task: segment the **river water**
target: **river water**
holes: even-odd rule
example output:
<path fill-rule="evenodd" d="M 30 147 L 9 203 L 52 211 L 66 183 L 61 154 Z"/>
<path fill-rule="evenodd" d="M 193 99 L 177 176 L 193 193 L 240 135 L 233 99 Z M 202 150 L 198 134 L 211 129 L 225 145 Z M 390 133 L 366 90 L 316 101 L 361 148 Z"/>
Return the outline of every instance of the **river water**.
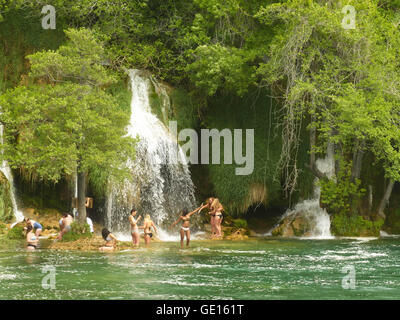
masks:
<path fill-rule="evenodd" d="M 400 299 L 400 238 L 311 240 L 297 239 L 276 239 L 269 237 L 238 242 L 230 241 L 193 241 L 189 249 L 181 250 L 176 242 L 152 243 L 149 248 L 142 248 L 112 253 L 57 251 L 43 248 L 33 252 L 27 252 L 21 243 L 12 248 L 0 248 L 0 299 L 218 299 Z M 354 269 L 355 289 L 345 289 L 347 284 L 352 283 L 342 279 L 351 275 L 341 271 Z M 52 283 L 49 279 L 55 279 L 55 289 L 44 289 L 41 281 L 48 285 Z M 42 273 L 46 267 L 55 269 L 54 278 L 48 273 Z"/>

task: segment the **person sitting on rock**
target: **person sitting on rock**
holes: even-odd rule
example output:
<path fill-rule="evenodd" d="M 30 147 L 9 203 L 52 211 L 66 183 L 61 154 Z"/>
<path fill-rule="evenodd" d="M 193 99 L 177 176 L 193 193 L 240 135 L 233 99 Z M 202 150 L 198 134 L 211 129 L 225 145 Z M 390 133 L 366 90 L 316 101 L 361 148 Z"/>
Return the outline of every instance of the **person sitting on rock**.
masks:
<path fill-rule="evenodd" d="M 102 231 L 102 236 L 103 238 L 106 242 L 104 246 L 99 248 L 100 251 L 113 251 L 115 248 L 117 243 L 117 239 L 107 228 L 103 228 Z"/>

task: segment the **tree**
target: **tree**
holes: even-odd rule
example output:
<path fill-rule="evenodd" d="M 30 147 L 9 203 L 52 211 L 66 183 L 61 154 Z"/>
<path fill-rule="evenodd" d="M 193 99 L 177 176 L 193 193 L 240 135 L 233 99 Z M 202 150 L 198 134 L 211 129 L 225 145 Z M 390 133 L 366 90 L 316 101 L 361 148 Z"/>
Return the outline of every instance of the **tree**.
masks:
<path fill-rule="evenodd" d="M 342 4 L 336 2 L 291 0 L 285 3 L 276 3 L 262 7 L 256 16 L 263 23 L 273 28 L 275 34 L 270 44 L 267 61 L 261 64 L 257 71 L 282 97 L 283 128 L 281 163 L 282 167 L 287 169 L 285 188 L 290 191 L 294 190 L 298 169 L 296 164 L 300 130 L 308 120 L 310 131 L 311 169 L 315 172 L 315 152 L 323 153 L 328 143 L 334 145 L 337 159 L 336 174 L 339 170 L 340 159 L 352 164 L 350 179 L 354 181 L 360 177 L 363 154 L 369 152 L 382 163 L 386 176 L 394 181 L 400 181 L 400 151 L 398 147 L 400 142 L 400 112 L 399 108 L 400 96 L 398 90 L 400 77 L 398 60 L 400 35 L 397 26 L 388 14 L 381 9 L 376 1 L 367 0 L 359 1 L 355 4 L 357 13 L 357 29 L 348 31 L 342 27 Z M 381 203 L 386 203 L 394 182 L 390 182 Z M 321 173 L 314 173 L 321 179 Z"/>
<path fill-rule="evenodd" d="M 118 78 L 105 67 L 107 60 L 104 49 L 92 32 L 86 29 L 75 30 L 71 29 L 65 31 L 69 41 L 57 50 L 40 52 L 27 56 L 31 63 L 30 84 L 26 86 L 20 86 L 8 91 L 0 97 L 2 109 L 1 121 L 5 126 L 6 137 L 4 147 L 4 156 L 13 168 L 23 168 L 39 178 L 57 182 L 63 175 L 72 175 L 78 172 L 78 203 L 79 221 L 86 222 L 85 189 L 87 176 L 91 171 L 102 174 L 96 174 L 97 183 L 106 185 L 109 178 L 121 180 L 130 176 L 126 165 L 128 158 L 133 158 L 135 140 L 127 136 L 125 129 L 130 116 L 120 109 L 114 97 L 107 91 L 107 87 L 116 82 Z"/>

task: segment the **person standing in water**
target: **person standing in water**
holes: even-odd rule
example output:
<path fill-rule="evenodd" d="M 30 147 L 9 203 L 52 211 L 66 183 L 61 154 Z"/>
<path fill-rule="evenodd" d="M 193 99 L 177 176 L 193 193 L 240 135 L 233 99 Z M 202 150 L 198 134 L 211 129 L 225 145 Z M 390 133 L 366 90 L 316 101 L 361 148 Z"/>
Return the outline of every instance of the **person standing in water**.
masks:
<path fill-rule="evenodd" d="M 212 203 L 211 206 L 212 211 L 215 215 L 215 222 L 216 236 L 217 238 L 221 238 L 222 236 L 222 228 L 221 226 L 223 218 L 222 212 L 224 209 L 220 202 L 218 198 L 215 198 Z"/>
<path fill-rule="evenodd" d="M 216 198 L 210 197 L 207 201 L 207 207 L 209 208 L 209 212 L 208 213 L 210 216 L 211 234 L 211 238 L 213 238 L 215 237 L 217 233 L 216 222 L 215 216 L 216 216 L 214 208 L 212 206 L 213 203 Z"/>
<path fill-rule="evenodd" d="M 146 245 L 150 243 L 150 239 L 152 238 L 153 234 L 151 230 L 153 228 L 156 233 L 157 231 L 157 229 L 154 223 L 151 219 L 149 214 L 146 214 L 145 218 L 144 219 L 144 223 L 142 227 L 144 231 L 144 237 L 145 243 Z"/>
<path fill-rule="evenodd" d="M 26 231 L 27 250 L 36 250 L 38 243 L 38 237 L 34 234 L 32 225 L 30 224 L 28 224 Z"/>
<path fill-rule="evenodd" d="M 189 220 L 190 222 L 190 217 L 195 213 L 202 210 L 204 208 L 208 206 L 208 204 L 205 205 L 202 205 L 193 211 L 189 213 L 187 209 L 183 209 L 181 215 L 176 222 L 171 225 L 171 227 L 173 227 L 181 221 L 182 221 L 182 225 L 180 229 L 180 233 L 181 241 L 180 239 L 181 247 L 182 248 L 185 246 L 183 245 L 185 236 L 186 234 L 186 245 L 188 248 L 190 241 L 190 225 Z"/>
<path fill-rule="evenodd" d="M 129 215 L 129 220 L 131 227 L 131 233 L 133 244 L 135 247 L 139 247 L 140 239 L 138 222 L 140 221 L 141 217 L 140 215 L 136 220 L 135 217 L 137 213 L 137 212 L 135 208 L 132 208 L 131 213 L 130 217 Z"/>
<path fill-rule="evenodd" d="M 102 231 L 102 236 L 103 238 L 106 242 L 104 246 L 99 248 L 100 251 L 113 251 L 116 246 L 117 242 L 117 238 L 106 228 L 103 228 Z"/>
<path fill-rule="evenodd" d="M 70 231 L 71 229 L 71 225 L 73 221 L 73 217 L 68 213 L 64 213 L 62 220 L 62 224 L 60 226 L 61 231 L 57 239 L 61 240 L 64 234 Z"/>

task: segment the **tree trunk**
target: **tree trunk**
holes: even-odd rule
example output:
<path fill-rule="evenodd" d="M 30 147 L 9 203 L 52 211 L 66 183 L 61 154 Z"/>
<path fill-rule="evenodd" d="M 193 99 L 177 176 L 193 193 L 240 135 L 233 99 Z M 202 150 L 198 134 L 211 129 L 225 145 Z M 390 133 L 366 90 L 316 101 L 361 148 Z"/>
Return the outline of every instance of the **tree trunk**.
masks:
<path fill-rule="evenodd" d="M 86 208 L 85 204 L 86 200 L 86 173 L 84 172 L 78 172 L 78 220 L 81 224 L 86 222 Z"/>
<path fill-rule="evenodd" d="M 353 157 L 352 177 L 352 181 L 354 182 L 355 180 L 360 178 L 361 169 L 362 165 L 362 160 L 364 152 L 363 147 L 364 149 L 365 143 L 363 140 L 360 145 L 355 151 Z"/>
<path fill-rule="evenodd" d="M 390 179 L 390 180 L 382 199 L 378 208 L 378 213 L 377 211 L 378 216 L 384 219 L 386 217 L 384 213 L 384 210 L 389 201 L 393 188 L 395 182 L 393 181 L 395 180 Z"/>

